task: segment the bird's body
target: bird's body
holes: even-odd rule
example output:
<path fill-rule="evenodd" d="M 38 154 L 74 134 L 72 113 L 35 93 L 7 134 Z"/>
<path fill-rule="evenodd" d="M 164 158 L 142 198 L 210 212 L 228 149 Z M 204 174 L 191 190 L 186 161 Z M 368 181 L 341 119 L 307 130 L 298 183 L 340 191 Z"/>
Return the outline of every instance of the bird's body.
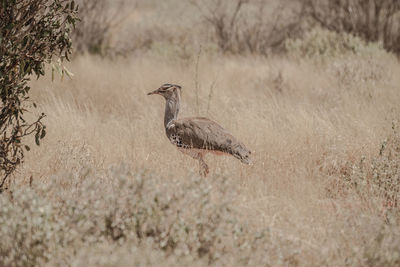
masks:
<path fill-rule="evenodd" d="M 192 118 L 188 118 L 178 119 L 170 123 L 169 127 L 166 128 L 166 132 L 168 137 L 172 143 L 181 148 L 206 150 L 206 152 L 213 152 L 217 154 L 226 153 L 230 154 L 248 164 L 248 157 L 249 151 L 229 133 L 217 123 L 204 117 L 194 117 Z"/>
<path fill-rule="evenodd" d="M 229 154 L 237 158 L 246 164 L 250 164 L 249 156 L 251 152 L 240 142 L 217 123 L 209 119 L 202 117 L 194 117 L 178 119 L 177 116 L 179 112 L 180 102 L 180 94 L 181 86 L 169 84 L 165 84 L 149 94 L 161 94 L 166 100 L 166 104 L 164 122 L 167 137 L 180 151 L 198 160 L 200 164 L 200 173 L 205 177 L 208 173 L 208 167 L 204 160 L 204 155 L 209 152 L 217 154 Z"/>

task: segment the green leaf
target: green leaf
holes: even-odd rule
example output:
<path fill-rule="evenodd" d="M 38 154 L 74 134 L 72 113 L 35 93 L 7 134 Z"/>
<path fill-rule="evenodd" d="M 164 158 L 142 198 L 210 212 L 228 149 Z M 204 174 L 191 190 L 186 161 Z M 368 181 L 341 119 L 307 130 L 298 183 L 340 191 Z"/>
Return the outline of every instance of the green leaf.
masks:
<path fill-rule="evenodd" d="M 40 139 L 39 133 L 36 133 L 35 136 L 35 141 L 36 145 L 40 146 L 40 144 L 39 137 Z"/>
<path fill-rule="evenodd" d="M 45 129 L 43 129 L 40 136 L 40 139 L 42 139 L 46 136 L 46 132 Z"/>
<path fill-rule="evenodd" d="M 28 38 L 30 37 L 26 36 L 25 36 L 22 43 L 22 48 L 25 48 L 28 42 Z"/>
<path fill-rule="evenodd" d="M 74 75 L 73 73 L 69 71 L 66 67 L 63 67 L 63 73 L 65 73 L 71 80 Z"/>
<path fill-rule="evenodd" d="M 0 0 L 0 14 L 2 15 L 0 31 L 0 100 L 2 104 L 2 112 L 0 120 L 2 138 L 8 142 L 7 147 L 11 151 L 5 151 L 7 159 L 18 164 L 24 159 L 23 151 L 29 151 L 30 147 L 24 144 L 24 140 L 18 137 L 28 133 L 34 135 L 36 145 L 40 145 L 40 140 L 46 136 L 46 130 L 40 120 L 44 117 L 43 113 L 34 124 L 23 118 L 23 114 L 32 111 L 28 109 L 37 108 L 37 104 L 29 101 L 29 89 L 27 85 L 34 75 L 38 78 L 45 74 L 45 63 L 50 63 L 53 59 L 65 57 L 68 61 L 71 54 L 71 34 L 72 28 L 78 20 L 77 16 L 78 4 L 76 0 L 42 0 L 38 1 Z M 71 76 L 73 75 L 59 63 L 52 70 L 52 77 L 58 74 Z M 0 165 L 0 172 L 4 170 Z"/>

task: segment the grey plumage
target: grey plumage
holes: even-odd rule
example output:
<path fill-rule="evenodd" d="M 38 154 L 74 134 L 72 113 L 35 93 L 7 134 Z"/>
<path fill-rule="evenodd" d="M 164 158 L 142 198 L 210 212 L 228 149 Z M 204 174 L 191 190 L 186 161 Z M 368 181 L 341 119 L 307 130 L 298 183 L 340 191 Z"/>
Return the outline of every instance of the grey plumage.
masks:
<path fill-rule="evenodd" d="M 166 99 L 166 104 L 164 120 L 164 124 L 167 136 L 171 142 L 178 147 L 180 151 L 191 156 L 199 161 L 200 167 L 200 173 L 205 176 L 208 174 L 208 167 L 204 160 L 204 156 L 206 152 L 222 153 L 226 153 L 231 155 L 242 161 L 243 163 L 250 164 L 249 157 L 251 153 L 246 147 L 217 123 L 204 117 L 197 117 L 177 119 L 180 106 L 180 94 L 181 86 L 170 84 L 165 84 L 147 95 L 160 94 Z"/>
<path fill-rule="evenodd" d="M 230 154 L 239 159 L 243 162 L 248 164 L 250 151 L 247 150 L 244 145 L 240 143 L 230 134 L 223 128 L 215 122 L 203 117 L 194 117 L 192 118 L 188 118 L 178 119 L 171 123 L 170 127 L 166 129 L 167 136 L 177 136 L 179 139 L 178 147 L 181 144 L 189 148 L 202 149 L 213 151 L 218 151 Z"/>

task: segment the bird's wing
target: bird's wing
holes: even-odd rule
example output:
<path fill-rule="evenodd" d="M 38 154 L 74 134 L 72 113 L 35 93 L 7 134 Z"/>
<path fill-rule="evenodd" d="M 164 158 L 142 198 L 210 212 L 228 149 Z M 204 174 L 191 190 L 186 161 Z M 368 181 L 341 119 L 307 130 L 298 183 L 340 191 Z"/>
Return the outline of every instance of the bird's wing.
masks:
<path fill-rule="evenodd" d="M 239 142 L 229 133 L 225 129 L 215 122 L 206 118 L 200 117 L 196 117 L 194 118 L 185 118 L 172 121 L 170 125 L 167 126 L 167 134 L 172 143 L 173 143 L 179 147 L 213 150 L 219 151 L 231 154 L 246 163 L 249 163 L 248 159 L 250 152 L 243 144 Z"/>

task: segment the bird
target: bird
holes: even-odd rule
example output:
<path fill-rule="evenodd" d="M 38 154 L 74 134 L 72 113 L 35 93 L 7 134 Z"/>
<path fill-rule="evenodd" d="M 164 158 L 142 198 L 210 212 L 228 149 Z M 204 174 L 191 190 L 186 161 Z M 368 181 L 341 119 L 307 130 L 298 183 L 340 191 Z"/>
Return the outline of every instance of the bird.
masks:
<path fill-rule="evenodd" d="M 209 168 L 204 159 L 206 153 L 212 153 L 218 155 L 229 154 L 240 160 L 242 163 L 251 164 L 250 156 L 251 152 L 244 144 L 240 142 L 232 135 L 216 122 L 204 117 L 196 117 L 178 118 L 178 114 L 180 109 L 181 95 L 182 86 L 174 84 L 162 84 L 162 86 L 146 95 L 160 95 L 164 97 L 166 101 L 164 119 L 164 125 L 167 137 L 171 143 L 177 147 L 179 151 L 199 161 L 199 172 L 201 176 L 206 177 L 209 172 Z"/>

